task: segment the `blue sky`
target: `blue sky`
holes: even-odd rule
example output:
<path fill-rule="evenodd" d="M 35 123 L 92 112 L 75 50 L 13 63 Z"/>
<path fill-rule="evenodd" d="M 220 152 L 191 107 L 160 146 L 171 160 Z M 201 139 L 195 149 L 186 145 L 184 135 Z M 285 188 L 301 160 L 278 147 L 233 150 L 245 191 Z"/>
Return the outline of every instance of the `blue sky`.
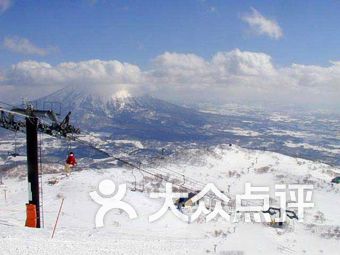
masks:
<path fill-rule="evenodd" d="M 91 59 L 116 59 L 145 66 L 154 57 L 166 51 L 192 53 L 205 57 L 210 57 L 218 51 L 227 51 L 237 48 L 243 50 L 264 52 L 272 56 L 277 65 L 288 65 L 293 63 L 327 65 L 329 60 L 338 60 L 340 55 L 340 35 L 339 31 L 340 17 L 339 13 L 340 1 L 204 1 L 200 0 L 176 1 L 163 1 L 159 0 L 151 1 L 118 1 L 102 0 L 92 1 L 88 0 L 70 1 L 23 1 L 15 0 L 11 5 L 0 17 L 0 39 L 9 36 L 17 36 L 26 38 L 39 47 L 57 47 L 56 51 L 45 56 L 22 55 L 1 49 L 1 66 L 5 66 L 27 59 L 32 59 L 56 64 L 65 61 L 77 61 Z M 264 36 L 253 35 L 240 17 L 249 11 L 252 6 L 264 16 L 275 20 L 283 30 L 283 37 L 279 40 L 274 40 Z"/>
<path fill-rule="evenodd" d="M 144 92 L 170 101 L 186 103 L 190 101 L 222 103 L 234 101 L 243 104 L 248 103 L 298 105 L 340 109 L 340 20 L 340 1 L 228 1 L 206 0 L 136 0 L 132 1 L 106 0 L 49 1 L 37 0 L 0 0 L 0 98 L 12 98 L 20 96 L 39 97 L 66 86 L 78 85 L 118 94 L 122 90 L 138 94 Z"/>

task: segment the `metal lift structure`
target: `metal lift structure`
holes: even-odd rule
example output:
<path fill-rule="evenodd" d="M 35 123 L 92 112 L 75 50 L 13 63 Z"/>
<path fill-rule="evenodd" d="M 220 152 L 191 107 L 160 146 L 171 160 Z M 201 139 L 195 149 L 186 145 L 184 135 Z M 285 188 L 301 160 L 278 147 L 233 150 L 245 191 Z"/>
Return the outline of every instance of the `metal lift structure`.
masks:
<path fill-rule="evenodd" d="M 28 189 L 28 203 L 26 204 L 27 212 L 26 226 L 30 227 L 41 228 L 43 216 L 41 210 L 42 206 L 42 202 L 41 198 L 42 194 L 40 179 L 38 143 L 38 133 L 46 134 L 55 137 L 72 139 L 73 134 L 79 134 L 81 131 L 70 124 L 70 117 L 71 113 L 70 111 L 61 122 L 58 121 L 57 114 L 52 110 L 43 110 L 35 109 L 32 104 L 27 104 L 22 108 L 15 108 L 7 109 L 0 106 L 0 127 L 1 127 L 14 132 L 21 132 L 26 133 L 27 153 L 27 167 Z"/>

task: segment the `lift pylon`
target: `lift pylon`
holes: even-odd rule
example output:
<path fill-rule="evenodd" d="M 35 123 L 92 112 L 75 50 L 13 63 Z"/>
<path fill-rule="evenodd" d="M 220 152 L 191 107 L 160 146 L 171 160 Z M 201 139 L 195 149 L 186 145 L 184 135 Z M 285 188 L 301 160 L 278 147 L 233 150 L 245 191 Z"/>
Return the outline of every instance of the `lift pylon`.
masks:
<path fill-rule="evenodd" d="M 41 228 L 41 221 L 42 217 L 40 207 L 41 203 L 40 199 L 39 174 L 38 142 L 38 132 L 44 133 L 56 137 L 68 137 L 68 134 L 79 134 L 80 130 L 70 125 L 69 121 L 71 113 L 70 111 L 62 122 L 58 121 L 55 113 L 51 110 L 48 111 L 35 109 L 30 104 L 25 108 L 14 108 L 10 110 L 2 108 L 0 108 L 0 112 L 1 116 L 0 121 L 0 126 L 11 131 L 21 131 L 26 133 L 27 153 L 27 167 L 28 189 L 28 202 L 26 205 L 27 211 L 26 226 L 29 227 Z M 49 123 L 44 123 L 41 121 L 44 117 L 49 119 Z M 21 118 L 21 120 L 16 120 L 15 116 Z"/>

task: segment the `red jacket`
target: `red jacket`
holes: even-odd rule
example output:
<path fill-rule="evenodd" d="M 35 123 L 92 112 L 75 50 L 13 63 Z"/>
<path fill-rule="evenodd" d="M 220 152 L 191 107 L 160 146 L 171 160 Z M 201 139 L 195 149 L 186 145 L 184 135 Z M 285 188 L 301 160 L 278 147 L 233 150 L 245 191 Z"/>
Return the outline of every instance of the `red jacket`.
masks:
<path fill-rule="evenodd" d="M 69 155 L 66 161 L 66 163 L 71 165 L 74 166 L 77 164 L 75 157 L 72 153 L 71 155 Z"/>

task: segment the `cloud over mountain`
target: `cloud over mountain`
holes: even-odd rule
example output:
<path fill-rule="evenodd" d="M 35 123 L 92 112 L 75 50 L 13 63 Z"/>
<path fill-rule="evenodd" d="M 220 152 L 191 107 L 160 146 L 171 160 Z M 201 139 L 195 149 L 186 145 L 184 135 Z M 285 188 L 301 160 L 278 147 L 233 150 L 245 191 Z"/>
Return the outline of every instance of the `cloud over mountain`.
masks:
<path fill-rule="evenodd" d="M 237 49 L 227 52 L 218 52 L 208 60 L 194 54 L 186 54 L 165 52 L 154 59 L 149 69 L 143 70 L 135 65 L 114 60 L 109 61 L 95 60 L 76 62 L 68 62 L 52 65 L 43 62 L 29 61 L 20 62 L 3 72 L 0 87 L 3 92 L 11 91 L 11 88 L 18 88 L 27 95 L 37 97 L 58 88 L 73 85 L 78 85 L 85 89 L 90 89 L 100 93 L 114 93 L 123 89 L 127 90 L 133 94 L 141 94 L 146 93 L 168 100 L 187 103 L 207 102 L 224 103 L 230 102 L 249 103 L 268 103 L 313 106 L 338 107 L 340 94 L 340 62 L 331 62 L 328 67 L 296 64 L 285 67 L 276 67 L 269 55 L 264 53 L 244 51 Z"/>

